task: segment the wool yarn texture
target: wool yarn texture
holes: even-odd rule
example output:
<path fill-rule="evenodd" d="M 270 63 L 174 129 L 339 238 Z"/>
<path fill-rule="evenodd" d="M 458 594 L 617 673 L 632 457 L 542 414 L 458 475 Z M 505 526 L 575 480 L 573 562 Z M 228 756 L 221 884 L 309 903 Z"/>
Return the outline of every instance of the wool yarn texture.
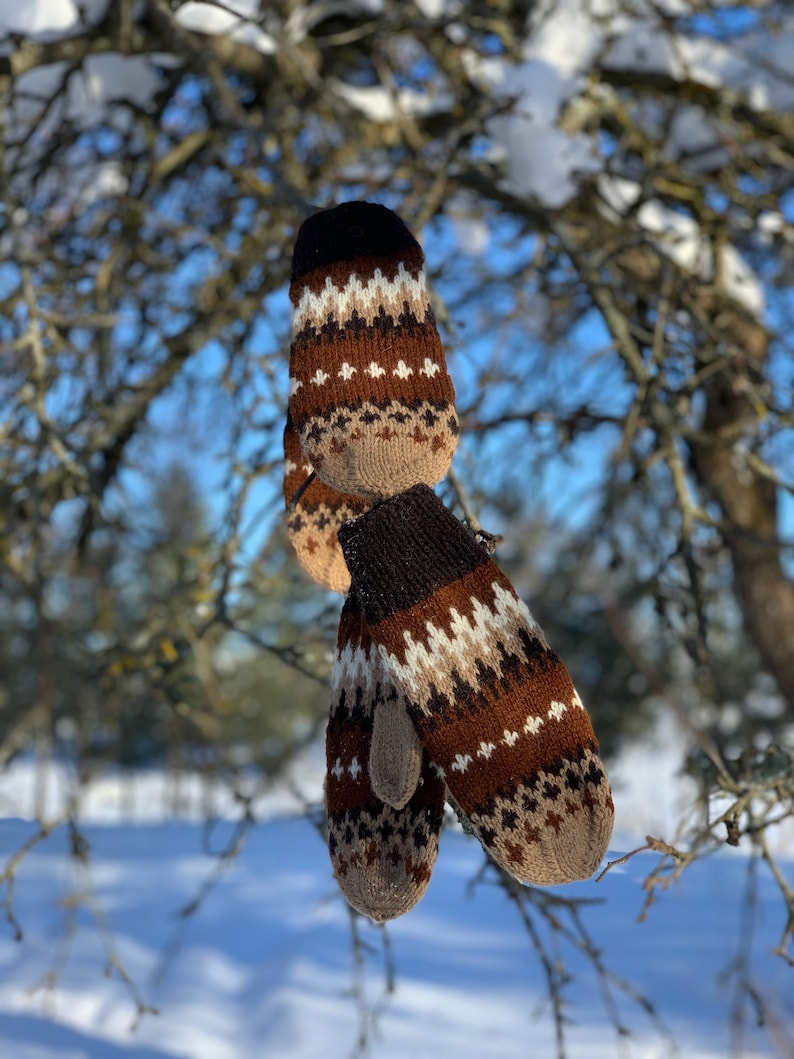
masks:
<path fill-rule="evenodd" d="M 333 871 L 343 895 L 354 909 L 382 923 L 409 911 L 424 895 L 436 861 L 445 800 L 445 787 L 426 755 L 416 743 L 416 761 L 404 756 L 403 776 L 394 781 L 400 787 L 398 808 L 383 800 L 373 789 L 369 768 L 375 715 L 385 707 L 401 708 L 387 680 L 388 675 L 381 664 L 354 594 L 350 593 L 342 609 L 332 679 L 331 711 L 326 734 L 326 802 L 329 850 Z"/>
<path fill-rule="evenodd" d="M 287 535 L 302 568 L 321 586 L 344 595 L 350 587 L 350 576 L 340 548 L 337 532 L 342 523 L 361 514 L 369 508 L 369 502 L 351 494 L 342 494 L 329 487 L 317 476 L 312 480 L 293 504 L 293 499 L 313 472 L 313 467 L 302 453 L 295 428 L 288 417 L 283 436 L 284 460 L 283 492 L 287 515 Z"/>
<path fill-rule="evenodd" d="M 615 807 L 592 725 L 566 669 L 503 572 L 427 485 L 419 484 L 340 527 L 339 539 L 368 632 L 394 687 L 404 702 L 440 782 L 444 781 L 486 850 L 498 864 L 521 882 L 549 886 L 589 878 L 601 863 L 611 836 Z"/>
<path fill-rule="evenodd" d="M 289 411 L 303 453 L 324 483 L 338 491 L 377 500 L 393 496 L 421 482 L 432 486 L 447 474 L 458 439 L 459 427 L 454 405 L 454 390 L 427 292 L 422 249 L 401 218 L 380 204 L 354 201 L 317 213 L 302 224 L 295 241 L 290 288 L 293 318 L 289 371 L 290 380 Z"/>

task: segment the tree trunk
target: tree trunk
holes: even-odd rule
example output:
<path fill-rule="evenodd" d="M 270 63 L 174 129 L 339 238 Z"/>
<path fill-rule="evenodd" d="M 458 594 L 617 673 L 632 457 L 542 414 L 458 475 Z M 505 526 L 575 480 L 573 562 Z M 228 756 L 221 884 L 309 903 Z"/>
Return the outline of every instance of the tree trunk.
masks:
<path fill-rule="evenodd" d="M 776 484 L 751 468 L 734 446 L 738 424 L 755 421 L 757 414 L 749 396 L 749 386 L 760 379 L 767 351 L 767 337 L 761 325 L 737 313 L 730 312 L 723 315 L 735 341 L 744 350 L 745 362 L 739 370 L 716 374 L 705 386 L 706 404 L 702 433 L 710 440 L 693 447 L 695 473 L 704 490 L 719 504 L 725 521 L 724 538 L 732 559 L 736 594 L 742 610 L 746 630 L 756 647 L 766 667 L 776 680 L 790 710 L 794 713 L 794 583 L 787 579 L 782 566 L 778 524 L 778 501 Z"/>

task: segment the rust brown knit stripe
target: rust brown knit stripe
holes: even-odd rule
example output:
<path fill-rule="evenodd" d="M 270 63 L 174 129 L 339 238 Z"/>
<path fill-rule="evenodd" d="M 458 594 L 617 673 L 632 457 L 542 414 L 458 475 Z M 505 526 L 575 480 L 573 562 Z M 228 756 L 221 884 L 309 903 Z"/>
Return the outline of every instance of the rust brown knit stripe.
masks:
<path fill-rule="evenodd" d="M 340 615 L 337 631 L 337 640 L 336 644 L 337 660 L 340 653 L 347 647 L 353 648 L 363 646 L 367 651 L 371 648 L 372 642 L 360 602 L 355 593 L 351 592 L 345 599 Z"/>
<path fill-rule="evenodd" d="M 421 740 L 433 759 L 453 780 L 456 770 L 465 780 L 467 795 L 466 811 L 485 808 L 495 789 L 508 793 L 522 783 L 533 788 L 540 773 L 560 771 L 566 762 L 580 759 L 586 749 L 597 751 L 597 744 L 590 719 L 581 707 L 575 707 L 559 717 L 548 717 L 536 733 L 528 730 L 524 719 L 537 713 L 538 700 L 527 702 L 526 687 L 515 685 L 510 693 L 483 695 L 485 706 L 474 716 L 457 700 L 453 699 L 440 722 L 436 716 L 428 717 L 419 710 L 409 711 L 420 733 Z"/>
<path fill-rule="evenodd" d="M 290 410 L 295 426 L 300 430 L 311 416 L 323 416 L 328 421 L 334 412 L 356 409 L 362 401 L 373 405 L 375 410 L 393 404 L 403 404 L 406 412 L 421 402 L 453 415 L 454 392 L 447 374 L 438 380 L 434 365 L 439 363 L 439 340 L 430 325 L 417 324 L 413 334 L 397 329 L 386 340 L 389 349 L 382 350 L 376 340 L 380 334 L 347 332 L 342 340 L 332 336 L 318 344 L 315 339 L 299 339 L 293 343 L 290 370 L 291 399 Z"/>
<path fill-rule="evenodd" d="M 372 717 L 345 710 L 331 715 L 327 730 L 327 747 L 330 754 L 333 749 L 335 757 L 328 759 L 328 797 L 333 804 L 344 805 L 346 809 L 359 809 L 369 806 L 377 801 L 368 783 L 360 783 L 359 778 L 366 769 L 370 750 L 372 730 Z"/>

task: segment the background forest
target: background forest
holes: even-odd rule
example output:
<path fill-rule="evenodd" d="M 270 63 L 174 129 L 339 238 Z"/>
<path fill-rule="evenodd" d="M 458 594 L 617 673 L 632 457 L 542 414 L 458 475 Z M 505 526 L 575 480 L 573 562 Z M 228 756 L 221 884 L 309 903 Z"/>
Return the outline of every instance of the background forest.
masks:
<path fill-rule="evenodd" d="M 81 787 L 113 767 L 200 771 L 239 792 L 262 789 L 287 772 L 296 753 L 322 737 L 339 599 L 320 592 L 298 568 L 285 534 L 281 475 L 290 319 L 286 290 L 295 231 L 309 213 L 350 198 L 377 200 L 398 211 L 426 251 L 434 303 L 457 393 L 463 440 L 441 495 L 459 516 L 499 537 L 496 556 L 565 660 L 591 712 L 607 761 L 664 717 L 686 735 L 685 769 L 699 792 L 684 820 L 670 819 L 653 879 L 658 883 L 726 844 L 743 846 L 775 883 L 781 905 L 778 956 L 794 964 L 794 888 L 768 839 L 794 812 L 794 16 L 786 3 L 706 0 L 235 0 L 199 3 L 192 0 L 5 0 L 0 18 L 0 768 L 22 759 L 67 762 L 80 780 L 69 818 L 78 825 Z M 43 794 L 33 813 L 48 830 Z"/>

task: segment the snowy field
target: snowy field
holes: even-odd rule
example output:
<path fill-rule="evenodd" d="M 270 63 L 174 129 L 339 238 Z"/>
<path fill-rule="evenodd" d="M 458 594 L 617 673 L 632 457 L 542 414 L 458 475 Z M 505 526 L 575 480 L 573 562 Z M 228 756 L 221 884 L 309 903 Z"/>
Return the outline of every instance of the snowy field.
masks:
<path fill-rule="evenodd" d="M 388 926 L 386 946 L 382 930 L 359 918 L 360 960 L 356 959 L 347 909 L 336 891 L 322 839 L 307 818 L 291 815 L 285 793 L 265 799 L 239 857 L 219 876 L 217 861 L 206 850 L 198 800 L 176 815 L 169 813 L 161 777 L 149 776 L 124 789 L 117 780 L 98 786 L 86 804 L 83 832 L 91 847 L 84 862 L 69 856 L 69 834 L 63 827 L 30 851 L 19 868 L 12 908 L 25 936 L 17 942 L 10 923 L 0 933 L 0 1058 L 5 1059 L 342 1059 L 358 1053 L 377 1059 L 505 1059 L 556 1056 L 554 1022 L 541 962 L 515 906 L 489 876 L 471 886 L 483 861 L 478 844 L 454 828 L 444 832 L 438 863 L 426 897 L 414 911 Z M 748 940 L 742 900 L 748 881 L 747 858 L 733 853 L 692 866 L 677 887 L 663 896 L 640 923 L 644 877 L 656 862 L 653 854 L 640 854 L 602 880 L 545 892 L 601 901 L 581 909 L 581 919 L 613 978 L 607 995 L 590 962 L 563 939 L 556 950 L 540 919 L 534 920 L 552 959 L 563 958 L 573 980 L 566 988 L 566 1055 L 583 1058 L 680 1056 L 684 1059 L 784 1056 L 794 1028 L 794 971 L 769 953 L 782 932 L 783 905 L 770 877 L 758 871 L 749 972 L 774 1020 L 758 1030 L 750 1009 L 741 1035 L 732 1019 L 739 979 L 730 970 Z M 612 857 L 640 844 L 647 829 L 659 834 L 682 789 L 670 780 L 673 756 L 647 746 L 632 750 L 613 771 L 619 826 Z M 30 793 L 30 770 L 21 767 L 0 777 L 0 867 L 37 829 L 21 816 Z M 317 758 L 295 780 L 307 796 L 319 797 Z M 220 849 L 233 829 L 227 821 L 210 836 L 213 849 Z M 618 978 L 652 1002 L 654 1016 L 622 989 Z M 53 813 L 65 788 L 62 779 L 50 787 Z M 610 1003 L 629 1034 L 617 1035 L 610 1016 Z M 203 894 L 196 915 L 181 918 L 181 910 Z M 157 1010 L 136 1015 L 136 1003 Z M 794 859 L 782 862 L 791 879 Z"/>

